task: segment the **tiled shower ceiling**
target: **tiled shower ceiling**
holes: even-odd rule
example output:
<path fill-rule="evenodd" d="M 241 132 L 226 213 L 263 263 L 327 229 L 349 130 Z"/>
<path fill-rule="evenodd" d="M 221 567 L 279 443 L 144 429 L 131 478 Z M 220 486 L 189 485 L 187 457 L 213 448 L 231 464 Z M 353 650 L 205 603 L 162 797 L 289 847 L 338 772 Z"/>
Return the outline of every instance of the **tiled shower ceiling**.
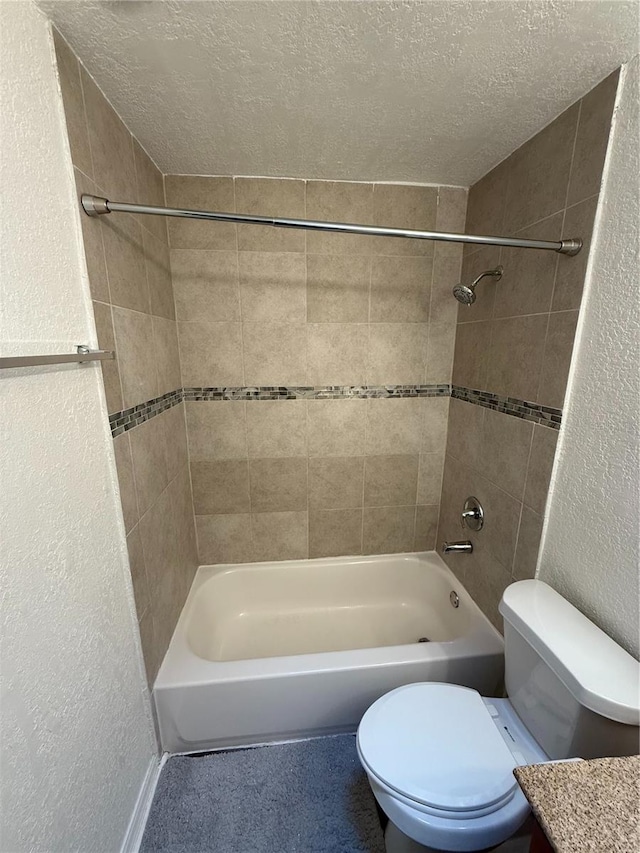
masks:
<path fill-rule="evenodd" d="M 293 0 L 248 0 L 244 2 L 59 2 L 40 0 L 39 6 L 51 17 L 131 130 L 164 173 L 306 177 L 338 180 L 411 182 L 469 186 L 638 50 L 638 2 L 546 2 L 458 0 L 360 2 Z"/>

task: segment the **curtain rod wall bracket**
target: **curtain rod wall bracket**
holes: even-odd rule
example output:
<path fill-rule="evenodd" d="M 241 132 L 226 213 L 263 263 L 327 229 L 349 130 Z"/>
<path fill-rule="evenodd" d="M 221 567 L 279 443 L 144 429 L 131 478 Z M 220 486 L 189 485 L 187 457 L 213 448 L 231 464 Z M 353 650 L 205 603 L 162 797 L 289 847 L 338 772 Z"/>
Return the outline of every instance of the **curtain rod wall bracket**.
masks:
<path fill-rule="evenodd" d="M 81 205 L 86 214 L 93 217 L 114 212 L 123 212 L 148 215 L 159 215 L 200 220 L 236 222 L 243 224 L 257 224 L 309 230 L 407 238 L 486 245 L 496 245 L 517 248 L 526 248 L 548 250 L 571 256 L 578 254 L 584 244 L 580 238 L 552 241 L 532 240 L 504 237 L 472 235 L 442 232 L 423 231 L 346 223 L 284 218 L 276 218 L 244 214 L 189 210 L 109 201 L 105 198 L 85 194 L 81 195 Z"/>

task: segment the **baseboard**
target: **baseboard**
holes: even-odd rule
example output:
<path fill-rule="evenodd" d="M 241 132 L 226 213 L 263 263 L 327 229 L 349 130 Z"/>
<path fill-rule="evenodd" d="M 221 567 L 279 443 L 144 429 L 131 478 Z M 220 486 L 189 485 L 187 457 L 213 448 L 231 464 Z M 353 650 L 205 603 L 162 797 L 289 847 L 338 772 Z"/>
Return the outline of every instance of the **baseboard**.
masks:
<path fill-rule="evenodd" d="M 120 853 L 138 853 L 160 773 L 168 757 L 165 752 L 160 760 L 156 756 L 151 760 L 140 789 L 136 803 L 124 838 Z"/>

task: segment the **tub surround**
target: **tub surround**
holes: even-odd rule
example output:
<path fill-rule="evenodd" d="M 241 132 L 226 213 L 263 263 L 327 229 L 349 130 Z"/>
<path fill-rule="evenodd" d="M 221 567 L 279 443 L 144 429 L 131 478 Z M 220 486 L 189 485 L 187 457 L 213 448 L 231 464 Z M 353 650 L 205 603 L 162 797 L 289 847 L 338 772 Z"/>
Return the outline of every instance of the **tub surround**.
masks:
<path fill-rule="evenodd" d="M 618 78 L 617 70 L 480 180 L 469 191 L 465 231 L 469 233 L 503 233 L 521 237 L 557 239 L 579 233 L 586 244 L 578 256 L 569 258 L 534 250 L 465 246 L 462 281 L 471 281 L 482 271 L 503 264 L 504 272 L 500 282 L 485 279 L 478 285 L 476 303 L 458 308 L 451 400 L 438 536 L 438 541 L 461 539 L 460 512 L 468 494 L 478 497 L 487 512 L 484 530 L 464 536 L 474 543 L 474 554 L 446 555 L 445 560 L 498 628 L 502 628 L 497 606 L 503 589 L 514 580 L 534 577 L 553 461 L 579 309 Z"/>
<path fill-rule="evenodd" d="M 514 773 L 537 819 L 557 853 L 583 853 L 590 850 L 600 853 L 636 853 L 640 845 L 640 815 L 638 807 L 638 792 L 640 788 L 640 756 L 633 756 L 554 764 L 525 766 L 516 768 Z"/>

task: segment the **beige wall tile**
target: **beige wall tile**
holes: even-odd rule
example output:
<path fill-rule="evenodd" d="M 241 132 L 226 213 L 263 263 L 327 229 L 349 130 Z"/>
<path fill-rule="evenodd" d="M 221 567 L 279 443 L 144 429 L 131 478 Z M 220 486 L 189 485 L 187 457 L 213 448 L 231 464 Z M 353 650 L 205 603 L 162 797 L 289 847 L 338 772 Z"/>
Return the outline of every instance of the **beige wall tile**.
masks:
<path fill-rule="evenodd" d="M 417 503 L 424 505 L 435 505 L 439 504 L 440 500 L 444 462 L 444 453 L 439 452 L 435 453 L 421 453 L 419 459 L 419 469 L 417 493 Z"/>
<path fill-rule="evenodd" d="M 451 384 L 454 359 L 456 328 L 455 322 L 436 323 L 431 322 L 428 329 L 427 362 L 424 380 L 426 384 Z"/>
<path fill-rule="evenodd" d="M 248 404 L 246 410 L 248 450 L 249 458 L 276 458 L 307 455 L 306 424 L 306 402 L 301 399 L 291 401 L 260 401 Z"/>
<path fill-rule="evenodd" d="M 184 466 L 178 474 L 169 484 L 168 489 L 171 500 L 172 514 L 174 521 L 178 560 L 178 568 L 180 572 L 182 591 L 180 606 L 184 603 L 198 566 L 197 545 L 196 541 L 193 504 L 190 475 L 188 467 Z"/>
<path fill-rule="evenodd" d="M 578 255 L 573 257 L 562 255 L 557 256 L 558 262 L 553 296 L 552 311 L 559 311 L 580 308 L 591 242 L 592 233 L 598 197 L 593 197 L 566 210 L 562 232 L 563 239 L 579 237 L 583 240 L 583 247 Z"/>
<path fill-rule="evenodd" d="M 506 414 L 487 409 L 484 416 L 481 449 L 478 460 L 480 471 L 495 484 L 518 499 L 522 500 L 533 431 L 533 423 Z"/>
<path fill-rule="evenodd" d="M 116 437 L 113 442 L 120 494 L 125 530 L 130 531 L 137 524 L 139 517 L 138 504 L 131 452 L 130 439 L 130 431 Z"/>
<path fill-rule="evenodd" d="M 309 456 L 342 456 L 358 456 L 365 453 L 365 427 L 367 402 L 363 400 L 340 399 L 338 400 L 311 400 L 307 402 Z"/>
<path fill-rule="evenodd" d="M 372 384 L 421 384 L 424 378 L 427 360 L 428 326 L 423 323 L 371 323 L 369 329 L 369 364 L 367 372 L 367 383 Z"/>
<path fill-rule="evenodd" d="M 438 192 L 437 187 L 424 187 L 420 186 L 375 184 L 373 191 L 374 224 L 378 226 L 416 230 L 435 230 L 436 223 Z M 372 239 L 372 252 L 377 254 L 400 255 L 416 255 L 433 256 L 433 243 L 429 241 L 416 240 L 392 237 Z"/>
<path fill-rule="evenodd" d="M 524 502 L 538 514 L 544 513 L 556 449 L 558 434 L 556 430 L 538 425 L 534 425 L 533 437 L 524 494 Z"/>
<path fill-rule="evenodd" d="M 432 505 L 416 506 L 415 513 L 415 529 L 413 551 L 428 551 L 436 549 L 436 540 L 438 521 L 439 505 Z"/>
<path fill-rule="evenodd" d="M 106 400 L 109 413 L 117 412 L 123 409 L 123 402 L 119 371 L 117 359 L 101 361 L 101 367 Z M 115 351 L 115 340 L 111 312 L 111 306 L 98 302 L 94 302 L 93 307 L 99 348 L 111 351 Z"/>
<path fill-rule="evenodd" d="M 366 507 L 364 511 L 363 534 L 363 554 L 377 554 L 407 552 L 412 552 L 414 545 L 415 517 L 415 506 L 396 506 L 392 507 Z"/>
<path fill-rule="evenodd" d="M 95 83 L 81 66 L 80 70 L 87 120 L 93 170 L 93 180 L 110 199 L 125 201 L 129 199 L 135 186 L 135 172 L 132 139 L 130 133 L 103 96 Z"/>
<path fill-rule="evenodd" d="M 185 402 L 188 430 L 188 436 L 190 457 L 192 461 L 212 461 L 218 459 L 247 459 L 246 412 L 246 403 L 239 401 L 218 401 L 214 402 Z"/>
<path fill-rule="evenodd" d="M 103 227 L 103 238 L 110 295 L 112 304 L 122 307 L 148 313 L 150 309 L 149 292 L 145 262 L 145 255 L 141 227 L 134 217 L 126 215 L 117 215 L 112 219 L 108 218 Z"/>
<path fill-rule="evenodd" d="M 481 321 L 477 322 L 458 324 L 456 331 L 456 335 L 452 378 L 453 384 L 473 389 L 481 390 L 486 388 L 487 376 L 487 366 L 490 352 L 492 328 L 491 321 Z"/>
<path fill-rule="evenodd" d="M 394 322 L 410 323 L 427 322 L 429 318 L 433 257 L 403 257 L 373 256 L 372 261 L 370 316 L 371 322 Z"/>
<path fill-rule="evenodd" d="M 102 233 L 105 224 L 104 217 L 94 218 L 82 214 L 80 218 L 82 231 L 84 251 L 92 299 L 107 303 L 111 302 L 107 275 Z M 83 193 L 92 194 L 99 194 L 96 185 L 80 171 L 73 169 L 78 200 Z"/>
<path fill-rule="evenodd" d="M 236 212 L 263 216 L 301 219 L 305 218 L 305 182 L 301 180 L 250 178 L 235 178 Z M 305 252 L 305 232 L 301 230 L 276 228 L 269 226 L 245 225 L 238 228 L 238 246 L 241 251 L 280 252 Z"/>
<path fill-rule="evenodd" d="M 308 555 L 308 512 L 283 512 L 281 513 L 263 513 L 253 514 L 251 519 L 252 527 L 254 559 L 258 561 L 305 559 Z"/>
<path fill-rule="evenodd" d="M 414 455 L 419 453 L 422 447 L 425 409 L 421 404 L 426 401 L 416 398 L 381 398 L 367 400 L 367 413 L 365 451 L 367 456 L 398 454 Z"/>
<path fill-rule="evenodd" d="M 508 233 L 513 233 L 562 209 L 565 203 L 579 110 L 579 105 L 575 104 L 563 113 L 549 125 L 527 142 L 510 157 L 510 174 L 505 219 L 505 227 Z"/>
<path fill-rule="evenodd" d="M 465 231 L 469 234 L 499 234 L 503 233 L 509 176 L 512 163 L 511 156 L 488 173 L 469 189 Z M 464 252 L 468 254 L 476 250 L 473 244 L 466 244 Z"/>
<path fill-rule="evenodd" d="M 544 313 L 550 311 L 558 254 L 544 250 L 529 250 L 502 248 L 501 260 L 504 270 L 501 280 L 496 285 L 494 309 L 494 317 L 507 317 L 521 315 Z M 562 228 L 562 213 L 558 213 L 517 233 L 518 238 L 548 240 L 560 240 Z"/>
<path fill-rule="evenodd" d="M 568 311 L 550 314 L 544 353 L 544 359 L 537 398 L 538 402 L 544 405 L 559 408 L 563 406 L 578 317 L 578 311 Z"/>
<path fill-rule="evenodd" d="M 152 319 L 149 315 L 113 306 L 112 312 L 115 337 L 123 396 L 123 406 L 128 408 L 158 396 Z"/>
<path fill-rule="evenodd" d="M 137 140 L 133 138 L 134 161 L 136 176 L 136 199 L 139 204 L 154 206 L 165 206 L 163 176 Z M 140 216 L 141 225 L 164 243 L 168 244 L 167 221 L 163 216 L 150 216 Z"/>
<path fill-rule="evenodd" d="M 468 197 L 468 190 L 461 187 L 452 187 L 442 186 L 438 188 L 438 198 L 436 218 L 436 230 L 447 232 L 464 232 Z M 434 248 L 436 249 L 443 244 L 438 243 Z"/>
<path fill-rule="evenodd" d="M 167 472 L 170 481 L 187 465 L 189 460 L 188 453 L 184 403 L 181 403 L 165 411 L 159 418 L 163 421 L 165 433 Z"/>
<path fill-rule="evenodd" d="M 373 224 L 373 184 L 321 181 L 308 181 L 306 185 L 306 217 L 312 220 L 345 222 L 361 224 Z M 307 251 L 311 253 L 334 254 L 371 254 L 372 238 L 360 235 L 319 232 L 307 232 L 306 239 Z"/>
<path fill-rule="evenodd" d="M 127 536 L 127 545 L 129 564 L 138 619 L 142 618 L 150 605 L 150 596 L 148 586 L 141 538 L 138 527 L 136 525 Z"/>
<path fill-rule="evenodd" d="M 369 336 L 369 327 L 365 324 L 329 323 L 316 324 L 308 323 L 308 383 L 313 386 L 320 385 L 355 385 L 364 384 L 367 380 L 367 351 Z"/>
<path fill-rule="evenodd" d="M 470 467 L 478 469 L 481 463 L 483 448 L 483 427 L 485 414 L 488 409 L 452 397 L 450 401 L 447 440 L 447 453 L 455 457 Z"/>
<path fill-rule="evenodd" d="M 270 323 L 244 322 L 242 327 L 244 374 L 246 384 L 271 386 L 286 385 L 305 385 L 307 381 L 307 330 L 305 323 Z"/>
<path fill-rule="evenodd" d="M 602 173 L 611 125 L 611 119 L 618 85 L 619 69 L 606 78 L 582 99 L 568 194 L 568 204 L 573 204 L 599 192 Z"/>
<path fill-rule="evenodd" d="M 361 507 L 363 503 L 364 458 L 360 457 L 311 457 L 308 461 L 308 476 L 309 508 L 314 510 L 339 509 Z"/>
<path fill-rule="evenodd" d="M 306 266 L 304 254 L 294 253 L 258 252 L 239 252 L 239 271 L 242 317 L 244 321 L 281 322 L 306 322 Z"/>
<path fill-rule="evenodd" d="M 93 170 L 80 74 L 79 62 L 57 30 L 52 28 L 59 77 L 72 160 L 74 165 L 88 176 L 93 177 Z"/>
<path fill-rule="evenodd" d="M 418 401 L 421 407 L 423 423 L 423 432 L 420 452 L 424 453 L 437 452 L 444 452 L 446 446 L 447 426 L 450 400 L 447 396 L 438 398 L 423 398 Z"/>
<path fill-rule="evenodd" d="M 171 267 L 177 319 L 188 321 L 236 321 L 241 320 L 237 253 L 233 251 L 185 250 L 173 250 L 171 252 Z"/>
<path fill-rule="evenodd" d="M 157 317 L 152 318 L 158 386 L 158 397 L 182 387 L 176 321 Z"/>
<path fill-rule="evenodd" d="M 307 511 L 307 459 L 302 457 L 292 458 L 282 458 L 252 459 L 249 464 L 251 507 L 253 513 L 260 512 Z"/>
<path fill-rule="evenodd" d="M 182 380 L 185 387 L 236 386 L 244 386 L 244 375 L 242 361 L 242 336 L 240 323 L 226 322 L 186 322 L 178 321 L 178 330 Z"/>
<path fill-rule="evenodd" d="M 138 624 L 147 679 L 149 689 L 153 689 L 153 683 L 156 677 L 161 661 L 158 652 L 158 644 L 155 636 L 153 614 L 150 607 L 140 620 Z"/>
<path fill-rule="evenodd" d="M 474 495 L 482 504 L 485 514 L 485 523 L 483 529 L 478 534 L 465 530 L 464 535 L 457 538 L 470 538 L 474 543 L 474 548 L 478 545 L 486 549 L 507 571 L 511 570 L 515 550 L 521 506 L 520 502 L 485 478 L 473 473 L 471 479 L 473 489 L 470 493 L 459 496 L 459 512 L 462 511 L 464 500 L 470 495 Z"/>
<path fill-rule="evenodd" d="M 457 323 L 467 323 L 490 319 L 493 315 L 496 291 L 499 285 L 492 277 L 486 277 L 479 282 L 475 289 L 476 301 L 469 305 L 465 305 L 457 302 Z M 469 285 L 483 272 L 494 269 L 501 263 L 501 247 L 486 246 L 464 254 L 460 280 L 464 285 Z"/>
<path fill-rule="evenodd" d="M 165 180 L 165 191 L 167 206 L 199 210 L 211 210 L 223 212 L 234 212 L 235 208 L 233 179 L 229 177 L 208 177 L 177 175 L 166 175 Z M 172 249 L 181 248 L 225 250 L 237 250 L 236 226 L 234 223 L 189 220 L 176 218 L 170 218 L 168 224 L 170 245 Z"/>
<path fill-rule="evenodd" d="M 224 515 L 196 516 L 196 522 L 199 551 L 199 559 L 202 564 L 239 563 L 250 562 L 253 558 L 253 551 L 251 529 L 251 514 L 226 514 Z"/>
<path fill-rule="evenodd" d="M 512 576 L 490 553 L 479 548 L 476 557 L 477 570 L 467 569 L 465 575 L 465 585 L 468 591 L 479 606 L 498 630 L 503 632 L 503 622 L 498 610 L 499 602 L 506 588 L 512 581 Z M 456 555 L 461 559 L 469 555 Z"/>
<path fill-rule="evenodd" d="M 143 229 L 143 242 L 150 303 L 150 310 L 152 314 L 170 319 L 175 321 L 175 309 L 171 273 L 169 250 L 167 244 Z"/>
<path fill-rule="evenodd" d="M 344 255 L 316 255 L 310 254 L 306 256 L 307 270 L 307 320 L 312 323 L 366 323 L 369 318 L 369 295 L 371 272 L 371 258 L 366 256 Z"/>
<path fill-rule="evenodd" d="M 429 313 L 430 323 L 455 325 L 457 318 L 459 303 L 455 299 L 452 292 L 454 286 L 461 281 L 461 267 L 463 254 L 461 246 L 454 247 L 438 243 L 434 248 L 433 269 Z M 456 330 L 451 330 L 452 339 Z"/>
<path fill-rule="evenodd" d="M 543 517 L 534 512 L 527 507 L 523 506 L 513 567 L 513 577 L 518 580 L 531 578 L 535 577 L 538 554 L 543 524 Z"/>
<path fill-rule="evenodd" d="M 362 509 L 343 509 L 339 510 L 312 510 L 309 514 L 309 555 L 312 558 L 357 555 L 362 553 L 362 542 L 363 514 Z"/>
<path fill-rule="evenodd" d="M 494 320 L 492 326 L 492 336 L 487 371 L 486 388 L 493 393 L 529 401 L 538 401 L 538 383 L 541 369 L 548 314 L 530 316 Z"/>
<path fill-rule="evenodd" d="M 222 460 L 218 461 L 191 461 L 191 470 L 194 510 L 196 515 L 209 515 L 225 513 L 241 513 L 250 511 L 250 500 L 248 462 L 244 460 Z"/>
<path fill-rule="evenodd" d="M 129 432 L 139 509 L 141 517 L 148 510 L 168 484 L 164 424 L 161 417 L 155 417 L 141 424 Z"/>
<path fill-rule="evenodd" d="M 418 455 L 405 456 L 395 455 L 386 456 L 370 456 L 365 459 L 365 469 L 364 506 L 404 506 L 416 504 L 419 459 Z"/>

